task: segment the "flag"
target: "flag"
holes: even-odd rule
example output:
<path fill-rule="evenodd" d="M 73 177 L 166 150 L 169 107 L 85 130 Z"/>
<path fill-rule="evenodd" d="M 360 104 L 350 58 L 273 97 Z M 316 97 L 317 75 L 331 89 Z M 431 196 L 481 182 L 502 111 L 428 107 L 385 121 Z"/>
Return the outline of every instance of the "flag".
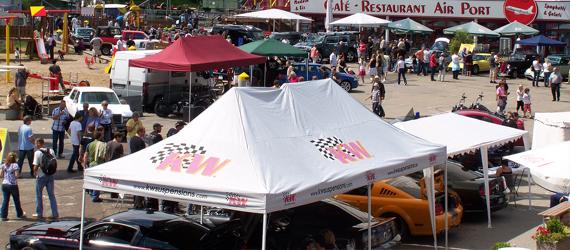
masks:
<path fill-rule="evenodd" d="M 46 13 L 45 6 L 30 6 L 30 11 L 32 16 L 35 17 L 42 17 L 46 16 Z"/>

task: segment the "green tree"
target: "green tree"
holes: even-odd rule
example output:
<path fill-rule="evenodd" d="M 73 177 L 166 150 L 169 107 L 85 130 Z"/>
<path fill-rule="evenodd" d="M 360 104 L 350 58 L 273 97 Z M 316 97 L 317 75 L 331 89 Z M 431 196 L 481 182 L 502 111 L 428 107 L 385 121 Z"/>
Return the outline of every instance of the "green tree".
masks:
<path fill-rule="evenodd" d="M 455 32 L 454 36 L 451 40 L 449 45 L 449 49 L 450 53 L 453 53 L 458 52 L 459 48 L 460 48 L 461 44 L 465 43 L 466 44 L 472 44 L 473 42 L 473 38 L 467 33 L 463 31 L 458 31 L 456 32 Z"/>

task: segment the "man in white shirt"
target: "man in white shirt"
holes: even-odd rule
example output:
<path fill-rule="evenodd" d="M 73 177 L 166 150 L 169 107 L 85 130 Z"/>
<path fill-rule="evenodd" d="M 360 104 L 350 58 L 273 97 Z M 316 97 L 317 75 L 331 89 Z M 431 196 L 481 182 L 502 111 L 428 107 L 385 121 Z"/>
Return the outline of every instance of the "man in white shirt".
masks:
<path fill-rule="evenodd" d="M 70 136 L 70 141 L 73 147 L 73 151 L 67 168 L 67 172 L 74 173 L 73 166 L 75 162 L 77 162 L 78 170 L 81 171 L 83 170 L 81 163 L 79 159 L 79 151 L 80 143 L 82 136 L 82 122 L 83 118 L 82 114 L 79 113 L 75 115 L 74 120 L 70 123 L 69 127 L 68 132 Z"/>
<path fill-rule="evenodd" d="M 426 73 L 428 70 L 429 68 L 429 73 L 431 73 L 431 68 L 430 70 L 429 64 L 430 60 L 431 52 L 428 47 L 425 47 L 423 53 L 424 59 L 423 57 L 424 62 L 424 75 L 426 75 Z"/>
<path fill-rule="evenodd" d="M 548 81 L 550 76 L 552 72 L 552 65 L 548 58 L 545 58 L 542 67 L 544 74 L 544 83 L 545 87 L 548 87 L 549 85 Z"/>
<path fill-rule="evenodd" d="M 331 63 L 331 68 L 336 68 L 337 66 L 337 54 L 336 56 L 335 51 L 332 51 L 329 57 L 330 65 Z"/>
<path fill-rule="evenodd" d="M 534 60 L 532 64 L 533 74 L 533 78 L 532 85 L 538 87 L 539 80 L 540 74 L 542 70 L 542 65 L 540 62 L 540 58 L 537 56 L 535 60 Z"/>

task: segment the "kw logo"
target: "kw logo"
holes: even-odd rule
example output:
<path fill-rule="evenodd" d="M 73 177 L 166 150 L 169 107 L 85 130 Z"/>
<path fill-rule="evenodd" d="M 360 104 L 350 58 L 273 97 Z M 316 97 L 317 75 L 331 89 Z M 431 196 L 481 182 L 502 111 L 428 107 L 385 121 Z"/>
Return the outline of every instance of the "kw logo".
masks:
<path fill-rule="evenodd" d="M 359 141 L 354 141 L 356 142 L 342 143 L 338 144 L 334 146 L 328 148 L 328 152 L 336 159 L 340 161 L 341 163 L 346 164 L 360 160 L 367 159 L 372 157 L 365 148 Z"/>
<path fill-rule="evenodd" d="M 296 199 L 296 194 L 292 194 L 288 192 L 286 192 L 282 194 L 282 200 L 284 204 L 291 204 L 295 203 Z"/>
<path fill-rule="evenodd" d="M 164 170 L 169 169 L 173 172 L 181 172 L 184 167 L 187 174 L 198 174 L 201 170 L 201 175 L 206 176 L 212 176 L 218 171 L 226 166 L 231 160 L 225 160 L 221 162 L 219 158 L 215 157 L 207 157 L 201 154 L 181 154 L 173 152 L 161 161 L 156 170 Z"/>
<path fill-rule="evenodd" d="M 248 198 L 247 198 L 235 193 L 227 193 L 226 195 L 226 199 L 228 203 L 228 205 L 233 206 L 239 207 L 243 207 L 247 206 Z"/>

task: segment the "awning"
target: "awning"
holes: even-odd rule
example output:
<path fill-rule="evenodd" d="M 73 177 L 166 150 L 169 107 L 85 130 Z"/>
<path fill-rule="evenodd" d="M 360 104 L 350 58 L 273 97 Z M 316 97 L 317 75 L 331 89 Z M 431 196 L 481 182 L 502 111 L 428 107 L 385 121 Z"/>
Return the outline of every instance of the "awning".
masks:
<path fill-rule="evenodd" d="M 425 34 L 434 32 L 433 31 L 433 30 L 409 18 L 408 18 L 400 20 L 389 23 L 387 28 L 391 30 L 395 33 L 420 33 Z"/>
<path fill-rule="evenodd" d="M 340 26 L 361 27 L 378 27 L 387 25 L 390 21 L 372 16 L 367 14 L 361 13 L 357 13 L 352 15 L 335 21 L 330 23 L 331 26 Z"/>
<path fill-rule="evenodd" d="M 501 36 L 498 33 L 483 26 L 477 23 L 472 21 L 473 22 L 466 23 L 448 28 L 444 29 L 444 34 L 455 34 L 455 32 L 462 31 L 474 36 L 480 36 L 497 37 Z"/>
<path fill-rule="evenodd" d="M 537 36 L 526 39 L 520 40 L 521 41 L 516 41 L 516 44 L 532 46 L 565 46 L 566 44 L 567 43 L 563 42 L 546 37 L 542 35 Z"/>
<path fill-rule="evenodd" d="M 160 52 L 140 59 L 129 60 L 129 66 L 134 67 L 145 68 L 162 71 L 187 72 L 193 72 L 209 70 L 215 68 L 226 68 L 261 64 L 267 61 L 265 57 L 250 54 L 234 46 L 221 37 L 222 36 L 204 36 L 180 38 Z"/>
<path fill-rule="evenodd" d="M 274 39 L 264 39 L 246 44 L 239 47 L 240 49 L 252 54 L 264 56 L 288 56 L 307 57 L 307 52 L 306 52 L 288 44 L 278 41 Z"/>
<path fill-rule="evenodd" d="M 518 22 L 519 21 L 515 21 L 513 22 L 508 24 L 494 30 L 496 32 L 504 36 L 529 35 L 534 35 L 539 33 L 539 31 L 533 28 Z"/>
<path fill-rule="evenodd" d="M 300 15 L 289 12 L 284 10 L 278 9 L 266 9 L 268 10 L 264 10 L 246 13 L 234 15 L 234 17 L 241 18 L 267 19 L 274 20 L 295 20 L 308 21 L 312 21 L 312 19 L 304 17 Z"/>

